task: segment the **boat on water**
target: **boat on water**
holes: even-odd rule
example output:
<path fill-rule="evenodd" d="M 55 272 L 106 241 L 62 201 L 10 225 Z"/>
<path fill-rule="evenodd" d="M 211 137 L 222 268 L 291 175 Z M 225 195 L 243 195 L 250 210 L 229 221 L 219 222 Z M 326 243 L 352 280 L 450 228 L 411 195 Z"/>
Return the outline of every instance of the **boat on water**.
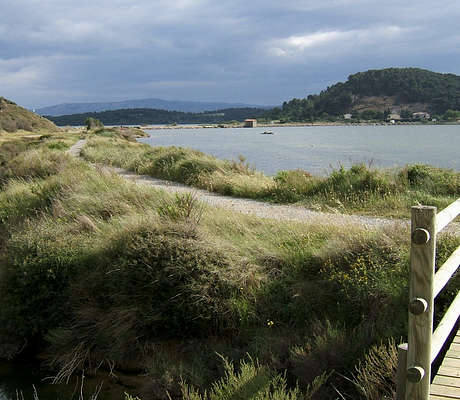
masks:
<path fill-rule="evenodd" d="M 267 134 L 272 135 L 275 133 L 272 131 L 265 131 L 263 132 L 259 132 L 262 134 Z"/>

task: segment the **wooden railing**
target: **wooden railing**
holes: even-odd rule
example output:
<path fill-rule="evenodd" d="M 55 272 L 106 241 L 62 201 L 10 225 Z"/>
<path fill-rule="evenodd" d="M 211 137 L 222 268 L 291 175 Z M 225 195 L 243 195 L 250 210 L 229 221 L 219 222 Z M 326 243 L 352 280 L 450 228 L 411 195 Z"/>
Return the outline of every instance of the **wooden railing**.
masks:
<path fill-rule="evenodd" d="M 460 293 L 458 293 L 434 332 L 433 327 L 434 300 L 458 268 L 460 263 L 460 245 L 453 253 L 445 263 L 435 272 L 436 239 L 437 233 L 441 230 L 460 214 L 460 198 L 436 215 L 436 207 L 420 206 L 412 207 L 411 224 L 410 276 L 408 342 L 398 346 L 397 396 L 397 400 L 428 400 L 430 395 L 431 365 L 441 350 L 456 323 L 460 313 Z"/>

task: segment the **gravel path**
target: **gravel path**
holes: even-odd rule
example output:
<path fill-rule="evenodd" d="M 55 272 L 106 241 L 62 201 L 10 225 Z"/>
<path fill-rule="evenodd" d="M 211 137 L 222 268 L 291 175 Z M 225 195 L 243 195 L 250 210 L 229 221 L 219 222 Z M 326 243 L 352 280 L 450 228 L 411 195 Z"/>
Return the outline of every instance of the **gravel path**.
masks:
<path fill-rule="evenodd" d="M 335 225 L 341 225 L 358 224 L 368 228 L 377 228 L 377 227 L 393 225 L 402 222 L 389 219 L 351 215 L 327 213 L 310 210 L 302 207 L 291 205 L 280 205 L 248 199 L 238 198 L 214 193 L 173 182 L 154 178 L 146 175 L 138 175 L 133 172 L 118 168 L 109 168 L 120 176 L 137 184 L 148 185 L 174 193 L 182 193 L 191 192 L 201 200 L 209 205 L 256 216 L 263 218 L 269 218 L 283 220 L 288 220 L 302 222 L 317 222 Z M 404 224 L 409 224 L 405 220 Z"/>
<path fill-rule="evenodd" d="M 310 210 L 299 206 L 291 205 L 280 205 L 248 199 L 239 198 L 222 195 L 195 188 L 174 182 L 158 179 L 145 175 L 138 175 L 133 172 L 120 168 L 110 167 L 106 166 L 105 168 L 114 172 L 126 179 L 142 185 L 147 185 L 174 193 L 180 193 L 191 192 L 202 201 L 212 206 L 264 218 L 268 218 L 282 220 L 286 220 L 342 226 L 358 225 L 366 229 L 373 229 L 403 224 L 408 227 L 409 225 L 409 220 L 398 220 L 383 218 L 341 214 L 327 213 Z M 79 140 L 68 152 L 69 154 L 78 157 L 82 148 L 86 142 L 85 140 Z M 460 234 L 460 224 L 457 223 L 449 225 L 449 231 Z"/>
<path fill-rule="evenodd" d="M 82 139 L 78 141 L 65 153 L 67 153 L 75 157 L 80 157 L 81 150 L 86 143 L 86 139 Z"/>

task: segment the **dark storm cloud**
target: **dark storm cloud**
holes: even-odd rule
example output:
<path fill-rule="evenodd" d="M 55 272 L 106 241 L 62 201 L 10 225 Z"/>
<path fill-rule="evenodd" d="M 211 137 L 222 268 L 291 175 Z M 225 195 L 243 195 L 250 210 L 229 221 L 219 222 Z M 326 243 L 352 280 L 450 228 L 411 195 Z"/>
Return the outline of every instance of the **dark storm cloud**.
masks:
<path fill-rule="evenodd" d="M 0 16 L 0 94 L 27 106 L 37 106 L 74 101 L 120 100 L 131 98 L 156 97 L 173 99 L 238 101 L 266 104 L 276 104 L 290 98 L 317 92 L 327 85 L 346 78 L 350 73 L 375 68 L 394 66 L 416 66 L 442 72 L 460 73 L 460 37 L 457 26 L 460 8 L 456 1 L 386 1 L 343 0 L 317 1 L 260 1 L 156 0 L 97 0 L 76 2 L 72 0 L 17 0 L 3 4 Z"/>

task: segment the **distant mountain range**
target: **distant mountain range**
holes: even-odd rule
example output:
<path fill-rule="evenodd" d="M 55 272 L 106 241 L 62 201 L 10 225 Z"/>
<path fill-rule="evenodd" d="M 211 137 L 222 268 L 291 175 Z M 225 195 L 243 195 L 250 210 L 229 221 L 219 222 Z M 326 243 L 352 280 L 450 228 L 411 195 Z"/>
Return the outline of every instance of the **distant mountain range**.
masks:
<path fill-rule="evenodd" d="M 112 110 L 129 109 L 152 109 L 172 111 L 191 112 L 197 113 L 231 108 L 256 108 L 269 109 L 273 107 L 268 106 L 252 105 L 240 103 L 208 102 L 180 101 L 165 100 L 154 98 L 148 98 L 150 99 L 129 100 L 114 102 L 82 103 L 65 103 L 57 105 L 44 107 L 35 110 L 35 112 L 41 115 L 55 116 L 106 111 Z"/>
<path fill-rule="evenodd" d="M 232 121 L 243 121 L 247 118 L 255 118 L 264 117 L 269 110 L 260 108 L 234 108 L 211 111 L 196 113 L 176 111 L 161 110 L 146 108 L 137 108 L 133 109 L 124 109 L 56 116 L 46 116 L 52 121 L 59 126 L 72 125 L 76 126 L 85 124 L 86 119 L 90 117 L 100 120 L 103 124 L 110 125 L 132 125 L 155 124 L 170 124 L 174 123 L 183 124 L 195 124 L 222 123 Z"/>

